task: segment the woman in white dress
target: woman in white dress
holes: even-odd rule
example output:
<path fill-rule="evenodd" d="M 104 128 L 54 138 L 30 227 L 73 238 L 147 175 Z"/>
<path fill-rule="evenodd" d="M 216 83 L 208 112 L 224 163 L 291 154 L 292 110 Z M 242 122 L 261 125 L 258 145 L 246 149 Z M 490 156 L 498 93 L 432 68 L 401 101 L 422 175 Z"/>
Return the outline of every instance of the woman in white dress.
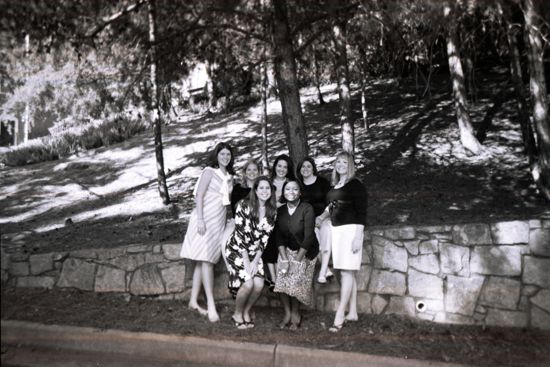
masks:
<path fill-rule="evenodd" d="M 214 283 L 214 265 L 218 262 L 221 255 L 221 243 L 225 225 L 227 208 L 230 204 L 230 196 L 232 187 L 233 163 L 234 159 L 231 146 L 223 142 L 216 145 L 212 153 L 210 165 L 203 170 L 195 188 L 195 199 L 196 207 L 192 212 L 187 230 L 180 254 L 182 258 L 193 260 L 195 264 L 189 307 L 196 310 L 202 315 L 207 315 L 211 322 L 219 322 L 219 316 L 216 309 L 213 293 Z M 207 303 L 207 309 L 202 308 L 198 303 L 198 297 L 202 286 L 204 287 Z"/>

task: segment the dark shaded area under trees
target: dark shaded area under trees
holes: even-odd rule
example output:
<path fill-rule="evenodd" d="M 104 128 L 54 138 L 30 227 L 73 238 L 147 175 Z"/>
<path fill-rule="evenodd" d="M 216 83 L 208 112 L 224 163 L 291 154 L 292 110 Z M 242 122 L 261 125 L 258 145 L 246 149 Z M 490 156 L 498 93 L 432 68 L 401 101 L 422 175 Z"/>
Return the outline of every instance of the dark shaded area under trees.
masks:
<path fill-rule="evenodd" d="M 191 1 L 129 0 L 115 3 L 100 1 L 26 1 L 3 0 L 2 56 L 5 61 L 0 69 L 3 82 L 0 96 L 2 124 L 20 120 L 13 134 L 15 142 L 28 140 L 30 132 L 46 115 L 54 127 L 74 128 L 88 124 L 92 120 L 106 120 L 134 110 L 154 127 L 159 191 L 165 203 L 170 202 L 163 165 L 161 125 L 176 117 L 181 107 L 177 102 L 185 99 L 177 88 L 198 63 L 205 63 L 208 75 L 205 91 L 207 110 L 214 113 L 229 111 L 240 104 L 260 100 L 262 88 L 276 94 L 282 104 L 282 124 L 291 157 L 296 163 L 309 153 L 307 121 L 300 99 L 299 88 L 316 84 L 320 103 L 324 102 L 320 90 L 321 83 L 336 82 L 339 88 L 340 112 L 340 146 L 346 150 L 358 153 L 354 125 L 360 119 L 366 129 L 376 122 L 369 110 L 371 96 L 365 92 L 365 85 L 380 78 L 394 78 L 397 89 L 404 81 L 415 79 L 416 99 L 433 106 L 432 84 L 435 75 L 448 77 L 448 90 L 452 92 L 460 141 L 467 154 L 483 154 L 483 126 L 476 132 L 470 118 L 469 104 L 477 99 L 481 72 L 495 68 L 506 68 L 516 96 L 523 139 L 533 179 L 543 197 L 550 199 L 550 129 L 544 63 L 548 50 L 548 3 L 538 0 L 492 2 L 480 1 L 473 2 L 416 0 L 411 2 L 354 0 L 345 2 L 272 0 L 242 1 Z M 361 86 L 361 101 L 352 101 L 349 91 L 353 84 Z M 358 102 L 362 111 L 359 119 L 350 116 Z M 46 83 L 40 83 L 37 75 L 56 75 Z M 269 148 L 268 134 L 264 134 L 262 145 Z M 374 172 L 388 166 L 372 166 Z M 380 159 L 391 163 L 391 157 Z"/>

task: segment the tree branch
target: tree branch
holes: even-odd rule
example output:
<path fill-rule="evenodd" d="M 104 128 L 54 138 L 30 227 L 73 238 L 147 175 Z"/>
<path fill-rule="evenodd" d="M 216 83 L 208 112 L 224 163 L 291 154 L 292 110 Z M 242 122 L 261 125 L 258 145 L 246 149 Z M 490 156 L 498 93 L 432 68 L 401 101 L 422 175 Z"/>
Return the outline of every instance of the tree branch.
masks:
<path fill-rule="evenodd" d="M 101 20 L 101 24 L 97 25 L 94 29 L 85 35 L 86 38 L 92 38 L 102 31 L 108 26 L 123 16 L 129 13 L 137 10 L 141 5 L 145 4 L 148 0 L 137 0 L 137 2 L 133 4 L 126 7 L 120 11 L 109 16 L 103 17 Z"/>

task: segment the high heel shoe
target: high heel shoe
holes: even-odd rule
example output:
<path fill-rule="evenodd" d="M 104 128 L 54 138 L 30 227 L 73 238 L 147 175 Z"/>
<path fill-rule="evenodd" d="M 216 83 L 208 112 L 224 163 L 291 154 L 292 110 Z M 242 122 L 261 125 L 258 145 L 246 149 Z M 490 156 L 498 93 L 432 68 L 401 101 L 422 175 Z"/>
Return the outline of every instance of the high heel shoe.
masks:
<path fill-rule="evenodd" d="M 336 333 L 340 332 L 344 325 L 344 323 L 343 323 L 339 325 L 334 324 L 333 326 L 328 329 L 328 331 L 332 333 Z"/>

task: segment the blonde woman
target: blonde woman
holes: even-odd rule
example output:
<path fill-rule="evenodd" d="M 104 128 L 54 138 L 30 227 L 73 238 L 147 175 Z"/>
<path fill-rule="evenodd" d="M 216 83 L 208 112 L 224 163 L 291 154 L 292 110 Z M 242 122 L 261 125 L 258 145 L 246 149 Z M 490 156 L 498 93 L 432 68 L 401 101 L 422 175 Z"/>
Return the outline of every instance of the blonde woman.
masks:
<path fill-rule="evenodd" d="M 366 186 L 355 177 L 355 167 L 353 156 L 346 152 L 337 154 L 332 175 L 332 187 L 326 196 L 329 203 L 324 213 L 316 220 L 319 225 L 323 219 L 330 217 L 332 238 L 332 257 L 334 269 L 340 270 L 341 280 L 340 298 L 333 325 L 328 331 L 332 332 L 339 332 L 346 321 L 357 321 L 358 317 L 357 308 L 357 284 L 356 275 L 361 266 L 364 229 L 366 221 L 367 197 Z"/>

